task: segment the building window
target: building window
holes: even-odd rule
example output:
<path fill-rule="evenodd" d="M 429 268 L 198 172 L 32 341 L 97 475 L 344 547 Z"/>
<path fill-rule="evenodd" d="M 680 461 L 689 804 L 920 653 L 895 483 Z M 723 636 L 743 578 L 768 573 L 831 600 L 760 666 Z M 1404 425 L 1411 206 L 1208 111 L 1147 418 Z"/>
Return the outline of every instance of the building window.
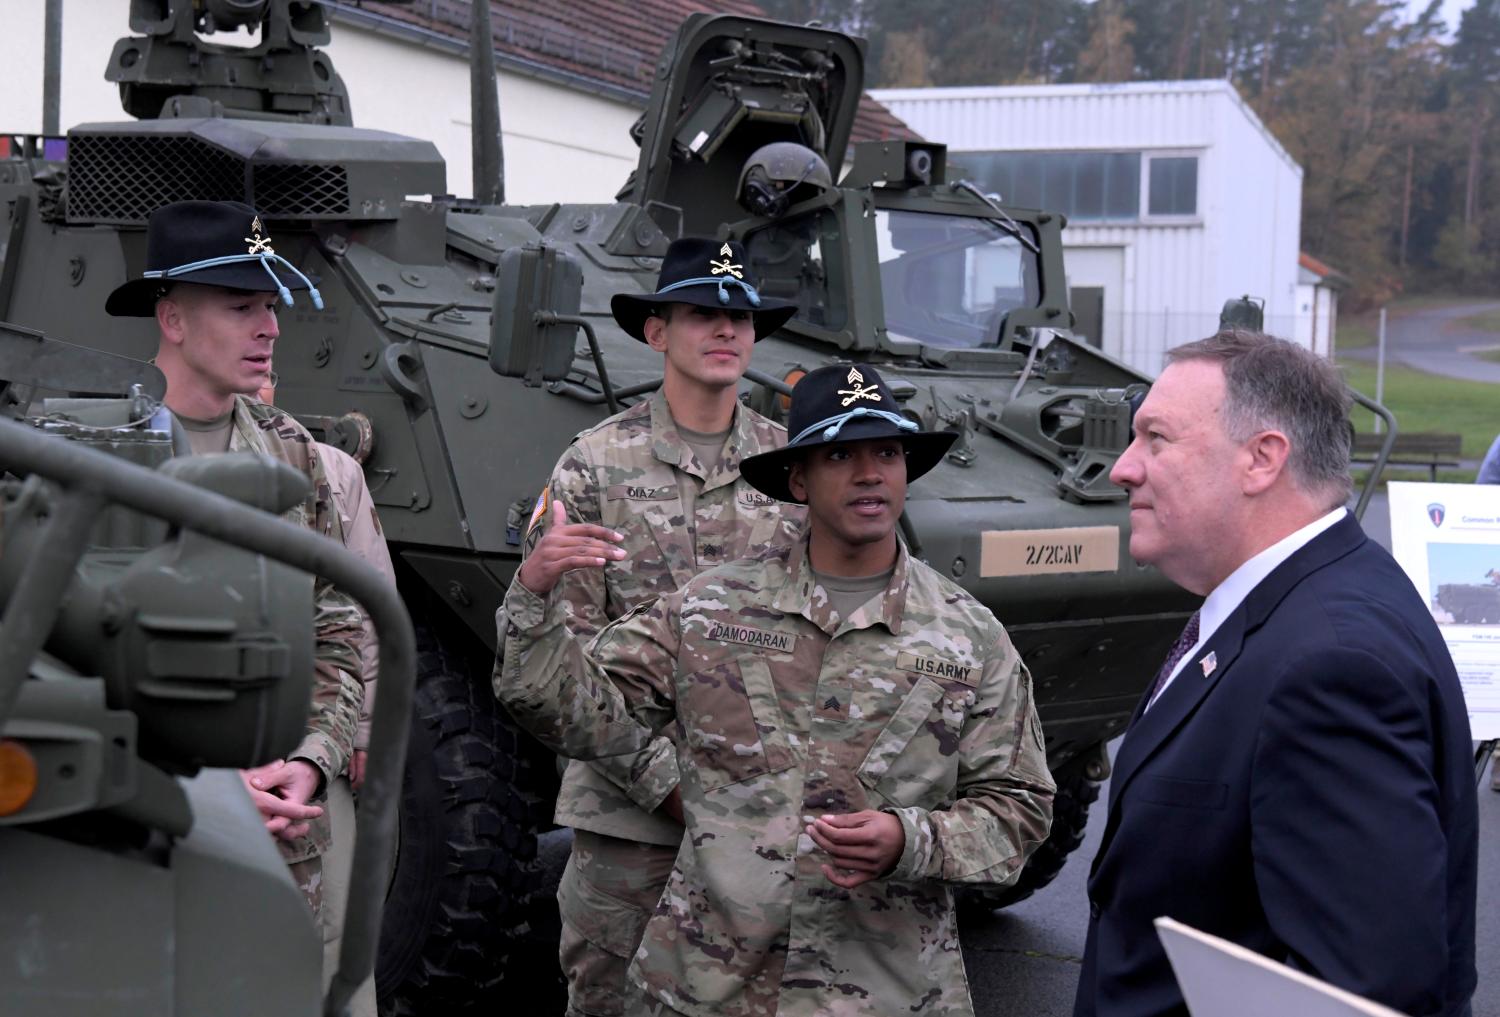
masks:
<path fill-rule="evenodd" d="M 1198 170 L 1198 158 L 1194 156 L 1156 156 L 1148 158 L 1148 215 L 1153 216 L 1195 216 L 1198 210 L 1196 202 Z"/>
<path fill-rule="evenodd" d="M 1147 218 L 1180 218 L 1197 217 L 1198 155 L 1155 155 L 1138 152 L 955 152 L 950 155 L 950 178 L 966 178 L 987 192 L 998 193 L 1005 204 L 1062 212 L 1073 222 L 1137 222 Z"/>
<path fill-rule="evenodd" d="M 1140 219 L 1140 192 L 1141 156 L 1139 152 L 1070 152 L 1048 153 L 967 152 L 951 154 L 950 178 L 967 178 L 985 191 L 998 193 L 1005 204 L 1064 213 L 1072 221 L 1132 221 Z"/>

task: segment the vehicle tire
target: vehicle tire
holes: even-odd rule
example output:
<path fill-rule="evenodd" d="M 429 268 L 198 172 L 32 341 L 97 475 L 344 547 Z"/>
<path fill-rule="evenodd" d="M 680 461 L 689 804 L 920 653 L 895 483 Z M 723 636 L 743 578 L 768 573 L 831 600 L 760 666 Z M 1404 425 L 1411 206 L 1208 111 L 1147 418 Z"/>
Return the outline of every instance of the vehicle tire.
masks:
<path fill-rule="evenodd" d="M 1090 805 L 1099 798 L 1101 782 L 1089 778 L 1086 771 L 1087 761 L 1093 753 L 1087 753 L 1062 767 L 1053 775 L 1057 783 L 1052 827 L 1046 840 L 1035 849 L 1015 885 L 996 889 L 962 889 L 958 896 L 958 906 L 963 917 L 980 917 L 1025 900 L 1054 880 L 1062 870 L 1069 856 L 1083 841 Z"/>
<path fill-rule="evenodd" d="M 529 899 L 520 906 L 527 932 L 513 945 L 508 963 L 510 972 L 525 972 L 524 976 L 507 981 L 504 987 L 504 1005 L 495 1012 L 533 1015 L 561 1015 L 566 1011 L 568 1002 L 567 985 L 559 964 L 559 950 L 562 928 L 556 896 L 561 876 L 571 852 L 572 830 L 560 827 L 538 837 L 537 879 Z"/>
<path fill-rule="evenodd" d="M 537 876 L 536 839 L 538 828 L 550 818 L 550 756 L 542 756 L 540 747 L 517 730 L 491 694 L 488 651 L 468 633 L 416 619 L 417 680 L 401 806 L 397 857 L 384 910 L 376 973 L 382 1014 L 456 1014 L 493 1005 L 492 994 L 503 978 L 510 944 L 525 927 L 524 909 Z"/>

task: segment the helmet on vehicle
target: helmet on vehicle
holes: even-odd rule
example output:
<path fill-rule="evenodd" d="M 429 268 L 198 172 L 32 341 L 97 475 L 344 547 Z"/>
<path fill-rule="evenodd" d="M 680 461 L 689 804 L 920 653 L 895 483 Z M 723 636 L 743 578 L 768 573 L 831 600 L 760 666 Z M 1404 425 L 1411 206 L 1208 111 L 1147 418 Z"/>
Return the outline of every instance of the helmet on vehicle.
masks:
<path fill-rule="evenodd" d="M 793 142 L 776 142 L 760 147 L 748 157 L 742 169 L 736 193 L 740 205 L 754 214 L 777 219 L 795 201 L 803 200 L 833 186 L 832 175 L 827 163 L 821 155 L 804 145 Z"/>

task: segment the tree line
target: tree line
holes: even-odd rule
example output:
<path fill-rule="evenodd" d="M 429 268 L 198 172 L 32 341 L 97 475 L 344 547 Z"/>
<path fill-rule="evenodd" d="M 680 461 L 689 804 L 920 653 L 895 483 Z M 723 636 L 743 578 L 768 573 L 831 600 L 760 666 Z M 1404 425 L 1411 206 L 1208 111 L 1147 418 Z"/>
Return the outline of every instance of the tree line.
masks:
<path fill-rule="evenodd" d="M 1351 277 L 1359 303 L 1379 302 L 1399 292 L 1500 293 L 1500 0 L 1474 0 L 1454 30 L 1441 21 L 1437 0 L 1413 16 L 1401 0 L 931 0 L 761 0 L 768 14 L 788 20 L 821 22 L 866 37 L 871 87 L 907 87 L 1227 78 L 1304 169 L 1301 247 Z"/>

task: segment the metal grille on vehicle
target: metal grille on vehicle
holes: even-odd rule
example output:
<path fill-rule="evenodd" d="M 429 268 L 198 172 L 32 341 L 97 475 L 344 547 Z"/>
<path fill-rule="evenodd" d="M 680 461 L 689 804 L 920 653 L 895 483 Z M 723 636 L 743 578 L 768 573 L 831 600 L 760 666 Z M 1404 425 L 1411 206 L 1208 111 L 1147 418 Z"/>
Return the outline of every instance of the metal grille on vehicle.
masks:
<path fill-rule="evenodd" d="M 70 138 L 67 219 L 73 221 L 120 224 L 142 224 L 157 207 L 179 200 L 246 200 L 244 161 L 191 137 L 177 137 L 75 134 Z"/>
<path fill-rule="evenodd" d="M 346 170 L 341 165 L 289 164 L 268 163 L 254 166 L 253 173 L 255 203 L 258 210 L 270 217 L 291 218 L 346 214 L 349 210 L 349 195 Z"/>

